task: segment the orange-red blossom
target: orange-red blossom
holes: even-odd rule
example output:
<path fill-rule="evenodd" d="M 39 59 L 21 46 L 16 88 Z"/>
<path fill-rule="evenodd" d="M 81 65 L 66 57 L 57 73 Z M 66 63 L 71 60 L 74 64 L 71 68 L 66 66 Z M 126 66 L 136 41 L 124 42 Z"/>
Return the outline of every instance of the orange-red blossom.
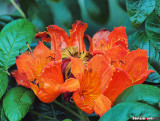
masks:
<path fill-rule="evenodd" d="M 84 32 L 87 28 L 87 24 L 80 21 L 78 21 L 72 25 L 72 30 L 70 30 L 70 39 L 65 31 L 61 28 L 55 25 L 51 25 L 47 27 L 48 32 L 41 32 L 36 35 L 36 38 L 40 38 L 46 42 L 51 42 L 51 51 L 40 42 L 33 52 L 26 52 L 18 57 L 17 56 L 16 62 L 18 70 L 12 72 L 12 74 L 16 79 L 18 84 L 32 89 L 42 102 L 48 103 L 54 101 L 60 94 L 60 92 L 74 92 L 72 97 L 75 103 L 80 109 L 89 114 L 94 112 L 101 116 L 108 110 L 110 109 L 118 95 L 123 92 L 127 88 L 135 84 L 139 84 L 143 83 L 148 76 L 154 70 L 148 70 L 148 62 L 147 51 L 139 49 L 130 52 L 128 48 L 128 42 L 126 32 L 124 27 L 117 27 L 111 32 L 105 29 L 101 30 L 94 35 L 92 39 L 89 36 L 85 35 L 88 39 L 90 43 L 89 51 L 94 55 L 85 67 L 81 59 L 71 57 L 71 71 L 75 78 L 69 78 L 64 82 L 61 67 L 61 49 L 65 49 L 66 47 L 71 46 L 78 47 L 79 52 L 86 51 L 83 36 L 84 38 Z"/>
<path fill-rule="evenodd" d="M 73 99 L 76 104 L 80 109 L 89 114 L 93 113 L 93 111 L 101 116 L 108 110 L 111 108 L 111 102 L 107 97 L 103 95 L 103 91 L 105 91 L 101 89 L 105 87 L 104 86 L 101 80 L 102 78 L 102 74 L 110 65 L 108 61 L 106 60 L 105 59 L 103 55 L 96 55 L 88 62 L 87 66 L 84 65 L 81 59 L 71 57 L 71 71 L 72 73 L 76 78 L 77 79 L 71 78 L 65 81 L 60 88 L 60 91 L 63 92 L 74 92 L 72 98 L 73 96 Z"/>
<path fill-rule="evenodd" d="M 31 88 L 38 97 L 42 102 L 48 103 L 53 101 L 60 95 L 59 86 L 64 82 L 62 73 L 61 68 L 61 61 L 57 59 L 59 55 L 54 53 L 50 50 L 41 42 L 39 42 L 33 52 L 28 52 L 28 51 L 21 55 L 17 57 L 16 62 L 16 63 L 18 70 L 11 72 L 12 76 L 15 77 L 18 84 L 24 86 L 28 88 Z"/>

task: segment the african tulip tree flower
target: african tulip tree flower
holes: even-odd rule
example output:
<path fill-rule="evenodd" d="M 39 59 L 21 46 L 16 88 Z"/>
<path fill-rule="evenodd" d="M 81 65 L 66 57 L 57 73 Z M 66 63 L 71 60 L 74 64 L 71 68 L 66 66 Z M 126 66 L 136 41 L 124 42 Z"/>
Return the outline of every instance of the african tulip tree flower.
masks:
<path fill-rule="evenodd" d="M 106 51 L 104 56 L 108 59 L 109 57 L 111 60 L 111 65 L 116 68 L 116 71 L 112 73 L 113 77 L 112 78 L 108 78 L 110 79 L 108 87 L 107 86 L 104 92 L 104 95 L 108 97 L 112 102 L 112 104 L 120 93 L 121 93 L 127 88 L 131 86 L 136 84 L 140 84 L 144 82 L 150 73 L 155 72 L 152 70 L 148 70 L 148 60 L 147 51 L 145 50 L 138 49 L 130 52 L 123 47 L 121 46 L 116 46 Z M 105 81 L 105 78 L 108 80 L 107 73 L 109 72 L 105 72 L 105 74 L 103 75 L 107 76 L 104 78 Z M 109 71 L 111 70 L 106 70 Z"/>
<path fill-rule="evenodd" d="M 49 103 L 53 101 L 60 95 L 59 86 L 64 82 L 62 73 L 61 68 L 61 60 L 57 60 L 59 59 L 58 55 L 61 56 L 58 54 L 56 54 L 50 50 L 41 42 L 39 42 L 33 52 L 28 52 L 28 51 L 21 55 L 17 57 L 16 62 L 16 63 L 18 70 L 11 72 L 12 76 L 15 77 L 18 84 L 32 89 L 34 92 L 42 102 Z"/>
<path fill-rule="evenodd" d="M 122 46 L 126 49 L 128 49 L 128 42 L 126 33 L 125 28 L 126 27 L 121 27 L 123 26 L 119 27 L 114 28 L 114 29 L 111 33 L 110 31 L 106 29 L 102 29 L 98 31 L 98 32 L 94 34 L 93 38 L 92 38 L 87 35 L 84 36 L 89 40 L 90 44 L 90 46 L 89 50 L 93 55 L 98 53 L 102 53 L 102 54 L 107 50 L 113 47 L 121 45 Z"/>
<path fill-rule="evenodd" d="M 43 40 L 41 41 L 47 42 L 51 42 L 51 50 L 55 51 L 59 48 L 63 48 L 64 50 L 64 48 L 73 46 L 78 48 L 79 52 L 84 51 L 86 51 L 86 47 L 83 39 L 84 37 L 84 31 L 86 30 L 87 26 L 87 24 L 80 21 L 76 21 L 72 26 L 72 28 L 73 29 L 69 30 L 70 34 L 70 38 L 67 34 L 64 30 L 64 29 L 61 28 L 56 25 L 49 25 L 47 28 L 48 32 L 41 32 L 37 34 L 36 34 L 35 38 L 40 38 Z M 49 36 L 51 37 L 48 37 Z"/>
<path fill-rule="evenodd" d="M 71 57 L 71 71 L 74 76 L 77 79 L 71 78 L 70 78 L 63 83 L 61 87 L 60 85 L 60 91 L 63 92 L 74 92 L 72 97 L 75 103 L 80 109 L 89 114 L 93 113 L 93 111 L 101 116 L 108 110 L 111 108 L 111 102 L 108 98 L 103 95 L 103 89 L 105 85 L 104 83 L 101 83 L 102 73 L 110 66 L 110 62 L 103 57 L 105 56 L 100 55 L 96 55 L 88 62 L 87 66 L 84 65 L 81 59 Z"/>

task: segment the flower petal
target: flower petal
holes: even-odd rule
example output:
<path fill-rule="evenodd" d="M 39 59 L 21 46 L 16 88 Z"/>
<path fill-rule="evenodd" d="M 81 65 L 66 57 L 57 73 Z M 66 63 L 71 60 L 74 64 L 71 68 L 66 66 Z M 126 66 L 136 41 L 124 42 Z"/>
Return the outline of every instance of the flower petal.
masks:
<path fill-rule="evenodd" d="M 86 105 L 84 102 L 84 100 L 82 96 L 82 95 L 79 94 L 78 91 L 76 91 L 72 94 L 74 95 L 72 96 L 75 103 L 81 110 L 89 114 L 92 114 L 94 110 L 94 108 L 89 106 L 90 105 Z"/>
<path fill-rule="evenodd" d="M 36 39 L 40 38 L 42 41 L 43 42 L 51 42 L 51 37 L 47 37 L 49 36 L 47 32 L 39 32 L 39 33 L 35 35 L 35 39 Z"/>
<path fill-rule="evenodd" d="M 110 82 L 112 79 L 113 74 L 115 70 L 115 69 L 112 65 L 111 67 L 107 67 L 109 68 L 102 74 L 101 85 L 100 84 L 101 88 L 100 86 L 101 89 L 102 94 L 108 86 Z"/>
<path fill-rule="evenodd" d="M 87 24 L 80 21 L 75 21 L 77 22 L 72 25 L 72 30 L 69 30 L 70 34 L 70 43 L 69 41 L 67 45 L 70 46 L 75 46 L 76 47 L 77 46 L 79 50 L 79 52 L 83 51 L 81 50 L 86 51 L 86 47 L 84 41 L 83 37 L 84 39 L 84 33 L 87 27 Z"/>
<path fill-rule="evenodd" d="M 66 74 L 65 71 L 66 73 L 66 68 L 71 61 L 71 59 L 69 58 L 65 59 L 63 59 L 62 62 L 61 67 L 63 75 L 64 79 Z"/>
<path fill-rule="evenodd" d="M 137 81 L 133 82 L 133 85 L 140 84 L 141 84 L 146 80 L 149 75 L 149 74 L 154 72 L 154 70 L 147 70 L 147 71 L 140 75 L 139 80 L 135 80 Z"/>
<path fill-rule="evenodd" d="M 67 34 L 64 30 L 64 29 L 61 28 L 56 25 L 49 25 L 47 28 L 48 32 L 52 39 L 51 42 L 52 40 L 51 44 L 51 48 L 53 49 L 50 49 L 56 51 L 57 49 L 63 47 L 61 48 L 66 48 L 67 46 L 67 44 L 69 40 L 69 38 Z"/>
<path fill-rule="evenodd" d="M 25 73 L 28 79 L 32 81 L 36 78 L 36 73 L 38 73 L 37 70 L 36 63 L 35 65 L 35 60 L 34 60 L 32 55 L 30 54 L 32 53 L 26 52 L 25 53 L 21 55 L 16 58 L 16 64 L 18 69 L 18 73 Z"/>
<path fill-rule="evenodd" d="M 63 83 L 60 87 L 60 92 L 73 92 L 77 90 L 79 87 L 80 89 L 80 85 L 78 80 L 73 78 L 69 78 L 71 79 L 68 79 L 64 82 L 66 83 Z"/>
<path fill-rule="evenodd" d="M 107 97 L 102 94 L 97 98 L 95 99 L 94 104 L 94 109 L 96 114 L 100 115 L 100 117 L 111 108 L 111 102 Z"/>
<path fill-rule="evenodd" d="M 93 72 L 94 72 L 98 74 L 100 74 L 104 72 L 110 65 L 110 60 L 108 59 L 109 60 L 105 59 L 106 58 L 102 55 L 94 55 L 96 56 L 92 57 L 90 61 L 89 61 L 87 66 L 89 70 L 91 67 L 92 71 Z"/>
<path fill-rule="evenodd" d="M 122 67 L 122 69 L 125 65 L 125 60 L 128 53 L 128 49 L 127 51 L 124 47 L 120 46 L 114 46 L 116 47 L 112 47 L 112 48 L 107 50 L 105 53 L 105 58 L 110 58 L 111 60 L 111 64 L 115 66 L 113 67 Z"/>
<path fill-rule="evenodd" d="M 104 40 L 106 43 L 108 41 L 108 37 L 110 33 L 110 31 L 106 29 L 102 29 L 100 30 L 94 34 L 93 38 L 92 39 L 93 49 L 97 49 L 95 47 L 97 42 L 98 44 L 100 40 Z"/>
<path fill-rule="evenodd" d="M 18 70 L 13 71 L 11 72 L 11 76 L 15 78 L 18 85 L 21 85 L 27 88 L 30 88 L 31 87 L 29 82 L 28 81 L 27 77 L 25 73 L 19 73 Z"/>
<path fill-rule="evenodd" d="M 135 82 L 140 79 L 140 76 L 145 72 L 148 70 L 148 57 L 146 56 L 139 56 L 135 58 L 128 62 L 126 60 L 126 66 L 125 70 L 127 71 L 131 78 L 133 82 Z"/>
<path fill-rule="evenodd" d="M 36 86 L 38 86 L 38 90 L 37 91 L 37 87 L 32 85 L 31 88 L 42 102 L 49 103 L 55 100 L 60 94 L 59 88 L 62 83 L 64 82 L 62 73 L 60 63 L 55 61 L 56 62 L 51 62 L 42 70 L 40 75 L 37 77 L 39 77 L 38 80 L 38 84 L 40 84 Z"/>
<path fill-rule="evenodd" d="M 135 58 L 139 56 L 147 56 L 147 51 L 146 50 L 138 49 L 133 51 L 132 51 L 128 53 L 126 60 L 126 64 L 132 63 L 130 62 Z"/>
<path fill-rule="evenodd" d="M 75 58 L 71 57 L 71 71 L 72 73 L 78 80 L 82 79 L 83 75 L 84 75 L 84 71 L 85 67 L 81 59 L 77 58 Z"/>
<path fill-rule="evenodd" d="M 35 60 L 36 59 L 38 58 L 39 59 L 42 61 L 47 58 L 47 57 L 51 56 L 52 53 L 51 53 L 50 49 L 45 46 L 41 41 L 39 41 L 37 46 L 36 47 L 33 52 L 33 56 Z M 40 59 L 44 59 L 42 60 Z"/>
<path fill-rule="evenodd" d="M 127 88 L 131 86 L 132 85 L 132 81 L 129 77 L 128 73 L 124 71 L 124 70 L 120 68 L 116 68 L 116 70 L 113 75 L 112 79 L 108 86 L 108 89 L 107 87 L 104 93 L 104 95 L 110 99 L 112 103 L 113 104 L 115 100 L 118 96 L 120 94 Z"/>
<path fill-rule="evenodd" d="M 126 49 L 128 49 L 128 41 L 125 29 L 125 27 L 121 27 L 123 26 L 114 28 L 114 30 L 109 34 L 108 39 L 108 43 L 110 46 L 110 48 L 114 46 L 120 45 L 124 47 Z"/>

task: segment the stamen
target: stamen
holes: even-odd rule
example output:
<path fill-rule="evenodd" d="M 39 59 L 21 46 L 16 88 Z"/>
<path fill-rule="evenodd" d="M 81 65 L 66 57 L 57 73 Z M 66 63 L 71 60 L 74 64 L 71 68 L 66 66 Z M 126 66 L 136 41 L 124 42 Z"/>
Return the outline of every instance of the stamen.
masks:
<path fill-rule="evenodd" d="M 32 81 L 30 81 L 31 83 L 36 84 L 35 81 L 36 83 L 36 78 Z"/>
<path fill-rule="evenodd" d="M 119 61 L 125 65 L 125 63 L 123 61 L 119 60 Z"/>
<path fill-rule="evenodd" d="M 111 61 L 111 65 L 113 65 L 114 62 L 118 62 L 116 61 Z"/>
<path fill-rule="evenodd" d="M 51 56 L 47 56 L 49 57 L 46 57 L 46 59 L 49 58 L 51 58 L 51 60 L 55 60 L 55 58 Z"/>
<path fill-rule="evenodd" d="M 32 51 L 27 41 L 26 43 L 30 51 L 31 53 Z"/>
<path fill-rule="evenodd" d="M 92 72 L 92 68 L 89 68 L 89 72 L 93 73 Z"/>
<path fill-rule="evenodd" d="M 22 53 L 21 48 L 19 51 L 19 55 L 23 54 Z"/>
<path fill-rule="evenodd" d="M 85 68 L 84 73 L 87 72 L 87 68 L 86 70 Z"/>

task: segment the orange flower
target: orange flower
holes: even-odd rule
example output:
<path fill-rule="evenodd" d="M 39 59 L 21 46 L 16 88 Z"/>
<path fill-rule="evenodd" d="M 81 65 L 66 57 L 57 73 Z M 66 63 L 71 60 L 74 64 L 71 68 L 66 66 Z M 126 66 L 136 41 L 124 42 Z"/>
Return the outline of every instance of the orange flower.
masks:
<path fill-rule="evenodd" d="M 110 31 L 106 29 L 102 29 L 97 32 L 93 37 L 92 39 L 87 35 L 85 35 L 86 39 L 87 37 L 90 43 L 90 46 L 89 51 L 93 53 L 94 54 L 92 55 L 97 54 L 99 53 L 104 54 L 105 51 L 115 46 L 119 46 L 120 45 L 124 47 L 126 49 L 128 49 L 128 42 L 126 33 L 125 28 L 126 27 L 121 27 L 123 26 L 115 28 L 114 29 L 111 33 Z"/>
<path fill-rule="evenodd" d="M 76 104 L 80 109 L 89 114 L 93 113 L 93 111 L 101 116 L 108 110 L 111 108 L 111 103 L 109 99 L 103 95 L 102 88 L 104 88 L 101 82 L 102 74 L 106 69 L 110 66 L 109 61 L 105 60 L 104 56 L 100 55 L 96 55 L 88 62 L 87 66 L 84 65 L 81 59 L 71 57 L 71 69 L 72 73 L 76 78 L 77 79 L 71 78 L 65 81 L 60 88 L 60 91 L 63 92 L 74 92 L 72 98 L 73 96 L 73 99 Z"/>
<path fill-rule="evenodd" d="M 116 68 L 116 71 L 112 73 L 113 77 L 111 78 L 109 78 L 109 84 L 106 88 L 104 92 L 104 95 L 108 97 L 112 102 L 113 103 L 119 94 L 123 92 L 124 90 L 130 86 L 137 84 L 140 84 L 144 82 L 150 73 L 155 72 L 152 70 L 148 70 L 148 61 L 147 52 L 148 51 L 139 49 L 130 52 L 123 47 L 121 46 L 115 46 L 105 52 L 105 58 L 110 58 L 111 60 L 111 65 Z M 105 80 L 108 79 L 107 74 L 109 70 L 108 70 L 103 74 L 106 75 L 102 78 Z"/>
<path fill-rule="evenodd" d="M 83 51 L 87 51 L 86 50 L 85 44 L 83 39 L 84 35 L 84 31 L 86 30 L 87 26 L 87 24 L 80 21 L 75 21 L 77 22 L 72 25 L 72 30 L 69 30 L 70 34 L 70 39 L 69 37 L 65 31 L 61 28 L 56 25 L 49 25 L 47 28 L 48 32 L 41 32 L 35 35 L 35 38 L 41 38 L 42 40 L 42 41 L 46 42 L 50 42 L 51 40 L 51 50 L 55 51 L 55 53 L 57 49 L 62 48 L 63 48 L 63 49 L 67 47 L 72 46 L 78 47 L 78 48 L 81 53 L 82 49 Z M 48 37 L 49 36 L 51 37 Z"/>
<path fill-rule="evenodd" d="M 60 95 L 59 86 L 64 82 L 62 73 L 61 68 L 61 61 L 57 60 L 58 58 L 59 60 L 58 54 L 56 55 L 50 50 L 41 42 L 39 42 L 37 46 L 34 50 L 33 52 L 26 52 L 23 54 L 17 57 L 16 62 L 16 63 L 18 70 L 11 72 L 12 76 L 15 77 L 18 84 L 32 89 L 34 92 L 42 102 L 48 103 L 53 101 Z"/>

